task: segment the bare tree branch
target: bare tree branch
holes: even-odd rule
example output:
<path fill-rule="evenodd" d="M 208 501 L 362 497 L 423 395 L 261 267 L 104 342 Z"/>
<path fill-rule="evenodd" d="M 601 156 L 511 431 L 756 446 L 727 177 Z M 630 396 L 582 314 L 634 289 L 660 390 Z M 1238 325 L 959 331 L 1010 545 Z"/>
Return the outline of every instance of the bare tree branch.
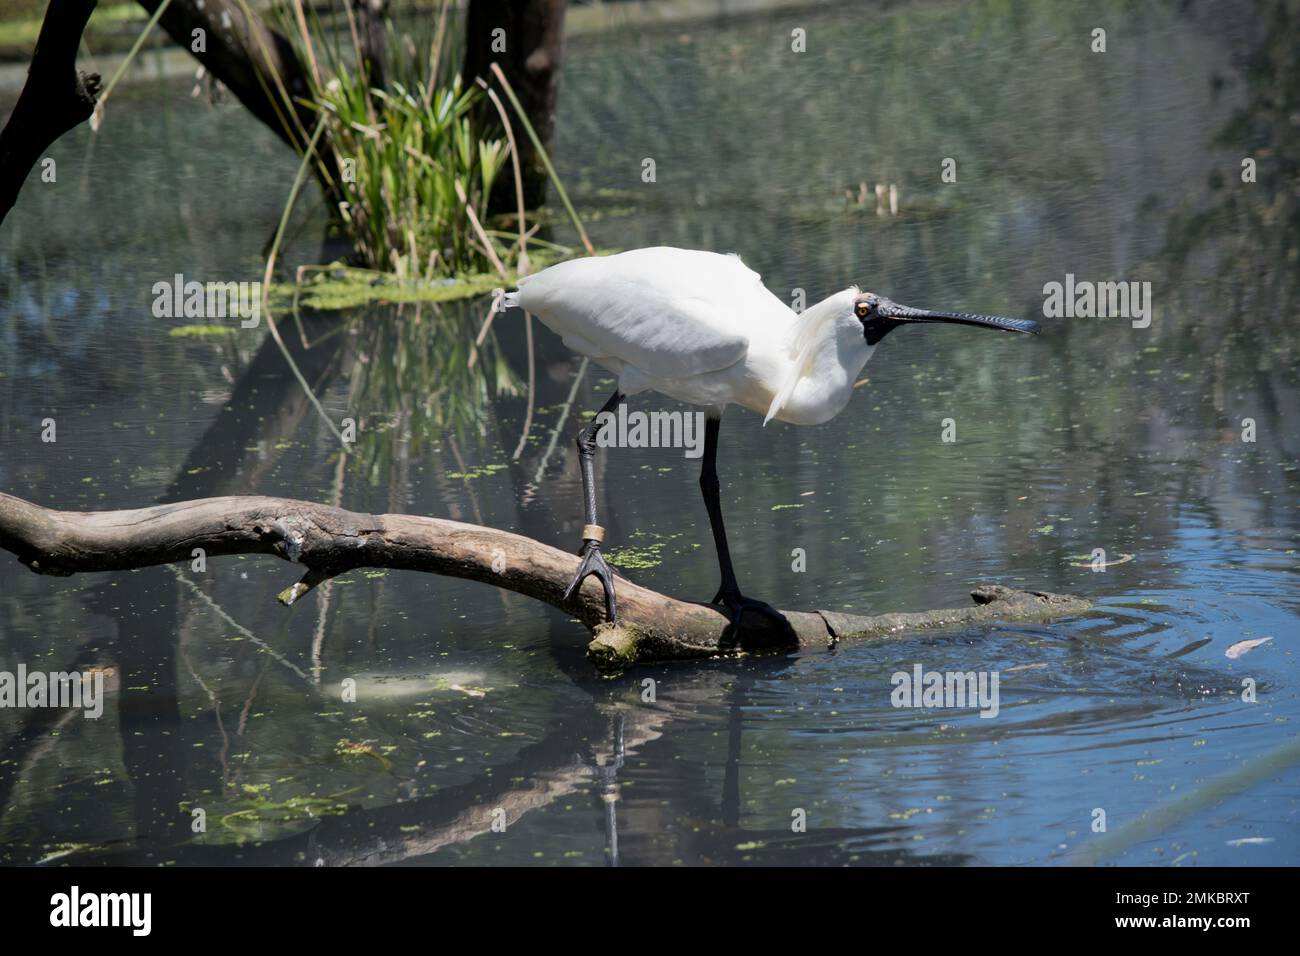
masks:
<path fill-rule="evenodd" d="M 29 172 L 52 143 L 92 115 L 100 85 L 100 75 L 76 71 L 75 60 L 83 31 L 96 5 L 96 0 L 60 0 L 48 6 L 33 55 L 27 81 L 0 135 L 0 223 L 13 206 Z"/>

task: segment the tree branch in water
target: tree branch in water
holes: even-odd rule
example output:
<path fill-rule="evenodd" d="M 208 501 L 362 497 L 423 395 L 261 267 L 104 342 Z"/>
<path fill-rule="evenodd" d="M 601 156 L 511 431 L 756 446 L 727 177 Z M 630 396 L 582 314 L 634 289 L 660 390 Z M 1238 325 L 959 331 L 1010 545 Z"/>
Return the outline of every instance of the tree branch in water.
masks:
<path fill-rule="evenodd" d="M 269 554 L 305 567 L 303 578 L 280 594 L 281 604 L 290 605 L 325 580 L 361 567 L 421 571 L 484 582 L 540 600 L 575 616 L 594 633 L 587 654 L 598 670 L 612 671 L 645 662 L 704 658 L 734 651 L 792 650 L 801 647 L 826 647 L 848 639 L 882 638 L 925 629 L 1014 620 L 1041 621 L 1078 614 L 1090 606 L 1081 598 L 988 585 L 973 591 L 974 607 L 866 616 L 824 611 L 783 611 L 798 638 L 795 646 L 761 620 L 733 635 L 728 618 L 716 607 L 678 600 L 618 577 L 620 622 L 605 624 L 602 586 L 591 577 L 568 603 L 562 596 L 580 560 L 574 555 L 511 532 L 439 518 L 396 514 L 371 515 L 293 499 L 256 496 L 205 498 L 130 510 L 99 512 L 59 512 L 0 492 L 0 545 L 36 573 L 57 575 L 131 569 L 193 560 L 195 548 L 209 557 L 237 554 Z"/>

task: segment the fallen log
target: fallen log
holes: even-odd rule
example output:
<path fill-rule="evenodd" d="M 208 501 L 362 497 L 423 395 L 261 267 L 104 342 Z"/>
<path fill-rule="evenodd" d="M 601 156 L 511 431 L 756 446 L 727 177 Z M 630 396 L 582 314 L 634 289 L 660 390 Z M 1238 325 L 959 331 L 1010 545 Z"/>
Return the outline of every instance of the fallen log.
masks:
<path fill-rule="evenodd" d="M 371 515 L 294 499 L 257 496 L 233 496 L 190 500 L 137 509 L 99 512 L 74 512 L 49 509 L 0 492 L 0 545 L 35 573 L 55 575 L 131 569 L 193 560 L 197 548 L 207 557 L 240 554 L 269 554 L 305 567 L 302 579 L 279 594 L 280 603 L 291 605 L 323 581 L 361 567 L 422 571 L 484 582 L 534 598 L 572 614 L 593 632 L 587 653 L 595 668 L 608 672 L 647 662 L 714 657 L 726 653 L 832 646 L 845 639 L 876 638 L 920 630 L 1001 621 L 1042 621 L 1079 614 L 1091 605 L 1085 599 L 987 584 L 973 591 L 974 607 L 864 617 L 827 611 L 783 611 L 797 638 L 796 645 L 763 618 L 735 627 L 717 607 L 674 599 L 618 576 L 619 622 L 605 623 L 602 587 L 591 577 L 567 603 L 562 596 L 580 560 L 574 555 L 511 532 L 438 518 L 397 514 Z"/>

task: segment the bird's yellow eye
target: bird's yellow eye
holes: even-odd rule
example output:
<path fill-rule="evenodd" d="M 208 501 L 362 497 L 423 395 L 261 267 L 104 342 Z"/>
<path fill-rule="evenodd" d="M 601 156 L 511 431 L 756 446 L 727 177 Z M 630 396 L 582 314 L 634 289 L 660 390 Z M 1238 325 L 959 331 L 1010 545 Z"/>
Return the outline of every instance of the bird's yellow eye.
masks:
<path fill-rule="evenodd" d="M 860 319 L 864 319 L 868 317 L 870 310 L 870 306 L 864 302 L 859 302 L 856 306 L 855 313 Z"/>

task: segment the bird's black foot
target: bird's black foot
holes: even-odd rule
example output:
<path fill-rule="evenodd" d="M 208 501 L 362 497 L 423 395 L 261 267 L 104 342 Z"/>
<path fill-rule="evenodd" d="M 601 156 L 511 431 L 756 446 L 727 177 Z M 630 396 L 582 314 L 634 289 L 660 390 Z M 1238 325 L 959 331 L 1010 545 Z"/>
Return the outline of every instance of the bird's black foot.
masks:
<path fill-rule="evenodd" d="M 741 633 L 754 636 L 753 647 L 789 647 L 798 645 L 798 638 L 788 619 L 778 610 L 765 602 L 743 596 L 738 590 L 730 591 L 721 589 L 710 604 L 725 606 L 731 623 L 721 643 L 730 647 L 735 645 Z"/>
<path fill-rule="evenodd" d="M 599 579 L 603 587 L 605 598 L 607 622 L 612 623 L 616 621 L 617 610 L 612 571 L 606 562 L 600 550 L 600 541 L 586 538 L 580 552 L 582 559 L 579 567 L 563 596 L 566 602 L 575 594 L 586 577 L 593 575 Z"/>

